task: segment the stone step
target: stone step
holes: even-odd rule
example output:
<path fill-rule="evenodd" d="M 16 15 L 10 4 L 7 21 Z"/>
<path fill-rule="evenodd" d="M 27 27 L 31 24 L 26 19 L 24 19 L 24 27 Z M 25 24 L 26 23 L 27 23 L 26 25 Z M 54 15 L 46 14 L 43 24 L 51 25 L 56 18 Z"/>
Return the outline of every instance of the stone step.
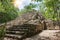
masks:
<path fill-rule="evenodd" d="M 21 31 L 19 32 L 24 31 L 25 32 L 29 30 L 30 29 L 19 29 L 15 28 L 17 29 L 7 29 L 5 30 L 12 31 Z"/>
<path fill-rule="evenodd" d="M 18 26 L 16 27 L 11 27 L 8 29 L 17 29 L 15 28 L 20 29 L 27 29 L 25 28 L 29 29 L 31 27 L 25 27 L 21 26 L 23 27 L 19 26 L 21 27 Z"/>
<path fill-rule="evenodd" d="M 14 31 L 6 31 L 6 34 L 13 34 L 18 35 L 22 35 L 26 32 Z"/>
<path fill-rule="evenodd" d="M 26 24 L 22 25 L 14 25 L 14 26 L 7 29 L 15 29 L 17 28 L 18 29 L 25 29 L 36 28 L 36 25 L 29 24 Z"/>
<path fill-rule="evenodd" d="M 5 37 L 10 38 L 16 39 L 20 39 L 22 36 L 23 35 L 19 35 L 11 34 L 5 34 Z"/>
<path fill-rule="evenodd" d="M 27 27 L 29 28 L 25 27 L 22 27 L 18 28 L 10 28 L 5 30 L 28 30 L 33 29 L 33 30 L 37 28 L 30 27 L 32 28 Z"/>

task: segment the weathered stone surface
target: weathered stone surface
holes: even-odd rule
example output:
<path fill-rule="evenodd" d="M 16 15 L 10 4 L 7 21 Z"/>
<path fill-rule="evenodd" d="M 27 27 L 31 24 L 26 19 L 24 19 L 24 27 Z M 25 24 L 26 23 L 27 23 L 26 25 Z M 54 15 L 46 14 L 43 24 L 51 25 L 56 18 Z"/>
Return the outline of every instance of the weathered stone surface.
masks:
<path fill-rule="evenodd" d="M 60 30 L 45 30 L 40 33 L 34 36 L 24 39 L 25 40 L 60 40 Z M 8 40 L 6 39 L 11 40 L 18 40 L 16 39 L 6 38 L 3 40 Z"/>
<path fill-rule="evenodd" d="M 24 14 L 16 18 L 15 20 L 12 20 L 13 21 L 7 22 L 6 28 L 13 27 L 13 25 L 33 24 L 33 25 L 39 25 L 39 26 L 37 26 L 38 29 L 40 29 L 39 26 L 41 27 L 47 27 L 48 30 L 46 30 L 41 33 L 38 34 L 36 35 L 31 37 L 23 40 L 60 40 L 60 32 L 58 32 L 56 30 L 52 30 L 52 29 L 59 29 L 59 26 L 58 25 L 56 26 L 56 25 L 54 26 L 54 22 L 52 20 L 45 20 L 44 17 L 40 13 L 36 14 L 36 12 L 29 12 L 29 13 Z M 10 39 L 10 38 L 8 40 L 16 40 L 16 39 Z M 44 25 L 44 21 L 46 24 Z M 43 28 L 42 30 L 44 30 Z M 5 38 L 4 40 L 6 40 Z M 60 23 L 59 23 L 60 24 Z M 41 26 L 40 25 L 41 25 Z M 46 26 L 45 26 L 46 25 Z M 50 29 L 51 29 L 51 30 Z M 59 31 L 60 31 L 60 30 Z M 57 33 L 56 32 L 57 32 Z"/>
<path fill-rule="evenodd" d="M 33 34 L 34 36 L 34 34 L 39 32 L 43 30 L 44 28 L 44 23 L 42 22 L 44 19 L 44 18 L 40 13 L 36 13 L 32 12 L 34 13 L 29 12 L 29 13 L 24 14 L 14 20 L 11 21 L 7 23 L 6 27 L 7 29 L 11 27 L 15 27 L 15 26 L 12 25 L 16 25 L 18 27 L 21 27 L 17 25 L 21 25 L 29 27 L 30 27 L 30 26 L 32 27 L 28 29 L 30 30 L 26 30 L 30 33 L 26 34 L 26 36 L 30 35 L 31 36 L 30 34 Z M 34 26 L 32 26 L 32 25 L 36 25 L 36 27 Z M 33 28 L 35 27 L 35 29 L 31 29 Z M 14 32 L 13 32 L 14 34 L 16 33 Z M 24 25 L 25 24 L 26 24 L 28 25 Z M 30 23 L 31 25 L 29 26 Z M 26 27 L 25 29 L 27 29 Z M 26 31 L 25 33 L 27 33 Z M 8 28 L 8 26 L 9 26 L 9 27 Z M 23 28 L 24 28 L 24 27 L 23 26 Z M 14 29 L 15 28 L 13 28 L 13 29 Z M 16 29 L 17 29 L 18 28 L 16 28 Z M 22 29 L 22 30 L 23 30 L 24 29 Z M 10 31 L 10 33 L 11 33 L 11 32 Z M 20 29 L 21 29 L 21 28 L 20 28 Z"/>
<path fill-rule="evenodd" d="M 5 28 L 8 28 L 14 25 L 18 25 L 27 24 L 25 23 L 30 24 L 39 24 L 45 19 L 42 15 L 42 14 L 35 11 L 34 12 L 32 11 L 33 12 L 28 12 L 24 14 L 21 15 L 14 20 L 7 22 L 5 26 L 7 27 Z"/>
<path fill-rule="evenodd" d="M 60 30 L 60 22 L 58 21 L 46 20 L 45 19 L 45 24 L 46 22 L 47 29 L 52 30 Z"/>
<path fill-rule="evenodd" d="M 43 31 L 37 35 L 34 36 L 30 38 L 24 39 L 27 40 L 60 40 L 60 30 L 45 30 Z"/>

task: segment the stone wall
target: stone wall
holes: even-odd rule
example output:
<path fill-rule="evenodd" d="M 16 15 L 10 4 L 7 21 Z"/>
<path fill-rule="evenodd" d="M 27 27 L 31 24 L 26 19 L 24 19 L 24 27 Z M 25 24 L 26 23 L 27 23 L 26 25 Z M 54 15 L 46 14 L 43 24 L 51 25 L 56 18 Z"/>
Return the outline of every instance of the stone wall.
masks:
<path fill-rule="evenodd" d="M 60 30 L 60 22 L 56 21 L 49 20 L 45 20 L 46 24 L 48 30 Z"/>

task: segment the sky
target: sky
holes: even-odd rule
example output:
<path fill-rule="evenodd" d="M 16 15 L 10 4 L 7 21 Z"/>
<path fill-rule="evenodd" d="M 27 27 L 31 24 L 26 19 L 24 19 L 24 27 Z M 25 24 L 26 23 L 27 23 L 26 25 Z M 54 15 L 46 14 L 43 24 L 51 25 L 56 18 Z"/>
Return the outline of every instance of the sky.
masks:
<path fill-rule="evenodd" d="M 23 9 L 24 7 L 25 6 L 30 4 L 31 2 L 31 0 L 15 0 L 14 2 L 14 6 L 20 8 L 18 9 Z"/>
<path fill-rule="evenodd" d="M 39 4 L 39 1 L 38 3 L 30 0 L 15 0 L 14 2 L 14 6 L 20 9 L 21 9 L 25 8 L 23 7 L 29 5 L 31 3 L 35 4 Z M 36 7 L 35 9 L 40 9 Z"/>

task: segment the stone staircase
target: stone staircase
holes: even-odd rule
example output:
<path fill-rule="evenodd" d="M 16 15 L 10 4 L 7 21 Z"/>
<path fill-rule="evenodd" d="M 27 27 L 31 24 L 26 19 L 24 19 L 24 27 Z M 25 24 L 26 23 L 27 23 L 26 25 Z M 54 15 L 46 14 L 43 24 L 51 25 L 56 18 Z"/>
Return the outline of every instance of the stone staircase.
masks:
<path fill-rule="evenodd" d="M 26 24 L 22 25 L 14 25 L 14 26 L 7 29 L 6 29 L 5 39 L 3 40 L 5 40 L 7 39 L 6 38 L 10 38 L 8 39 L 7 40 L 11 40 L 9 39 L 14 40 L 14 39 L 17 40 L 23 40 L 24 39 L 35 35 L 42 31 L 42 30 L 37 31 L 36 29 L 37 25 L 29 24 Z"/>

